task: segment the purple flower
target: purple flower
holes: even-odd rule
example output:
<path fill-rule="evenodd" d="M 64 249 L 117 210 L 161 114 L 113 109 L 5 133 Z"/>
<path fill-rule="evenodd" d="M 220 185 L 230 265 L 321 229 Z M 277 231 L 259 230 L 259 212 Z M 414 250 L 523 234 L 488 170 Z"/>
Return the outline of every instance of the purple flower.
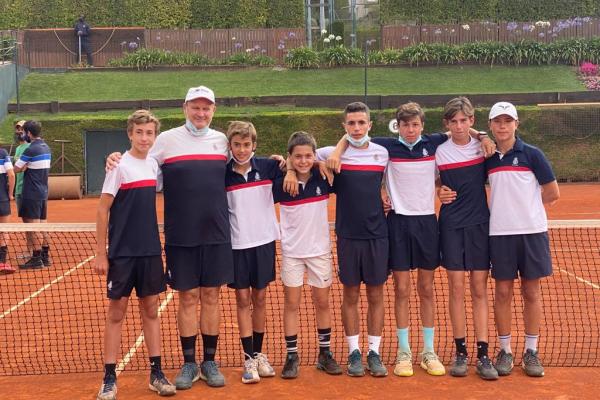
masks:
<path fill-rule="evenodd" d="M 240 49 L 242 47 L 242 43 L 238 42 L 237 41 L 234 45 L 235 50 L 236 49 Z"/>
<path fill-rule="evenodd" d="M 523 23 L 522 30 L 525 32 L 532 32 L 535 28 L 535 26 L 531 24 L 525 23 L 524 25 Z"/>
<path fill-rule="evenodd" d="M 256 50 L 260 50 L 261 48 L 261 46 L 259 45 L 255 45 L 254 48 Z"/>
<path fill-rule="evenodd" d="M 278 50 L 282 50 L 285 49 L 285 45 L 282 43 L 281 43 L 277 46 Z"/>
<path fill-rule="evenodd" d="M 506 27 L 507 30 L 509 31 L 513 31 L 517 29 L 518 28 L 518 24 L 517 23 L 513 21 L 514 22 L 509 22 Z"/>
<path fill-rule="evenodd" d="M 545 37 L 545 34 L 542 32 L 541 31 L 538 35 L 538 37 L 543 38 Z"/>
<path fill-rule="evenodd" d="M 133 41 L 128 44 L 128 47 L 130 51 L 134 51 L 139 47 L 137 42 L 136 42 Z"/>
<path fill-rule="evenodd" d="M 297 35 L 293 32 L 289 32 L 288 36 L 291 38 L 295 38 L 296 36 Z"/>

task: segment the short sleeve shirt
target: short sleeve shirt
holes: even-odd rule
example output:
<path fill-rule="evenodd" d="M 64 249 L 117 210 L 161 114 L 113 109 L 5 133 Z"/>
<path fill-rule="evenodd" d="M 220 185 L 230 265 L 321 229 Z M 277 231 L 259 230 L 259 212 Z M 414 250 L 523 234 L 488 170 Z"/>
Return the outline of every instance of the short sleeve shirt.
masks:
<path fill-rule="evenodd" d="M 51 162 L 51 151 L 47 144 L 41 139 L 37 139 L 32 141 L 28 148 L 25 150 L 18 161 L 14 165 L 20 168 L 28 166 L 24 173 L 22 195 L 23 199 L 36 200 L 47 200 L 48 196 L 48 179 Z"/>
<path fill-rule="evenodd" d="M 23 184 L 23 172 L 21 172 L 16 174 L 15 195 L 20 195 L 22 194 Z M 18 146 L 15 150 L 15 162 L 20 159 L 21 156 L 25 150 L 29 147 L 29 143 L 23 143 Z"/>
<path fill-rule="evenodd" d="M 8 182 L 7 171 L 13 170 L 13 166 L 9 155 L 4 149 L 0 148 L 0 201 L 10 201 L 9 186 Z"/>

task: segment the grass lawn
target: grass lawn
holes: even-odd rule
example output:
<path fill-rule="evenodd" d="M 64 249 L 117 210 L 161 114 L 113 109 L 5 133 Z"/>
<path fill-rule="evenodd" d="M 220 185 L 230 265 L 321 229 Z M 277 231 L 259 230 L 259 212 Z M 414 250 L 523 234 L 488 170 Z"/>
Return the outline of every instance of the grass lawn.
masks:
<path fill-rule="evenodd" d="M 30 73 L 21 85 L 21 102 L 70 101 L 98 101 L 152 99 L 182 99 L 189 87 L 203 84 L 212 88 L 218 97 L 285 95 L 348 95 L 364 93 L 364 72 L 362 68 L 342 68 L 315 70 L 290 70 L 276 71 L 270 68 L 228 71 L 120 72 L 59 73 L 55 74 Z M 442 67 L 396 68 L 368 68 L 369 94 L 391 95 L 396 94 L 457 94 L 568 91 L 584 91 L 584 86 L 577 79 L 574 68 L 566 66 L 507 67 L 501 66 L 446 66 Z"/>

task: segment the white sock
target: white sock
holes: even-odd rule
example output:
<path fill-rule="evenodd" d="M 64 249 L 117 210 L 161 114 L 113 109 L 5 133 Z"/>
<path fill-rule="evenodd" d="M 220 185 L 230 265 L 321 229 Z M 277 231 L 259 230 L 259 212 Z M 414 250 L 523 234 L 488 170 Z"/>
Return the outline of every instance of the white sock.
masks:
<path fill-rule="evenodd" d="M 512 354 L 511 345 L 511 336 L 509 333 L 508 335 L 502 336 L 499 335 L 498 337 L 501 350 L 503 350 L 508 354 Z"/>
<path fill-rule="evenodd" d="M 374 336 L 368 335 L 368 339 L 369 351 L 372 351 L 378 354 L 379 354 L 379 349 L 381 340 L 381 336 Z"/>
<path fill-rule="evenodd" d="M 525 350 L 529 349 L 533 351 L 537 351 L 537 347 L 539 335 L 535 335 L 525 334 Z"/>
<path fill-rule="evenodd" d="M 349 350 L 349 354 L 350 354 L 355 350 L 359 350 L 359 335 L 355 335 L 353 336 L 346 336 L 347 341 Z"/>

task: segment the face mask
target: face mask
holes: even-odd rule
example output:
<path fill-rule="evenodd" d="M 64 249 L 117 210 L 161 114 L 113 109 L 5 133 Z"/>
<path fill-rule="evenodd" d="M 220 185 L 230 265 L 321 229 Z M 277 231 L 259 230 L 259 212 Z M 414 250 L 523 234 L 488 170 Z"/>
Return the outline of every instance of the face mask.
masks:
<path fill-rule="evenodd" d="M 346 134 L 346 139 L 352 146 L 357 147 L 361 147 L 370 141 L 370 137 L 369 137 L 368 133 L 360 139 L 356 140 L 352 138 L 349 134 Z"/>
<path fill-rule="evenodd" d="M 252 153 L 248 159 L 246 161 L 242 162 L 237 159 L 233 154 L 232 152 L 231 154 L 231 158 L 235 161 L 233 162 L 237 163 L 237 164 L 242 166 L 247 164 L 250 163 L 251 159 L 254 157 L 255 153 L 256 152 L 252 152 Z"/>
<path fill-rule="evenodd" d="M 420 142 L 422 138 L 420 134 L 419 136 L 415 142 L 411 143 L 406 142 L 400 135 L 398 138 L 399 142 L 403 144 L 411 150 Z"/>
<path fill-rule="evenodd" d="M 205 127 L 200 129 L 196 128 L 190 120 L 186 120 L 185 126 L 192 135 L 192 136 L 199 137 L 203 136 L 207 134 L 209 130 L 208 126 Z"/>

